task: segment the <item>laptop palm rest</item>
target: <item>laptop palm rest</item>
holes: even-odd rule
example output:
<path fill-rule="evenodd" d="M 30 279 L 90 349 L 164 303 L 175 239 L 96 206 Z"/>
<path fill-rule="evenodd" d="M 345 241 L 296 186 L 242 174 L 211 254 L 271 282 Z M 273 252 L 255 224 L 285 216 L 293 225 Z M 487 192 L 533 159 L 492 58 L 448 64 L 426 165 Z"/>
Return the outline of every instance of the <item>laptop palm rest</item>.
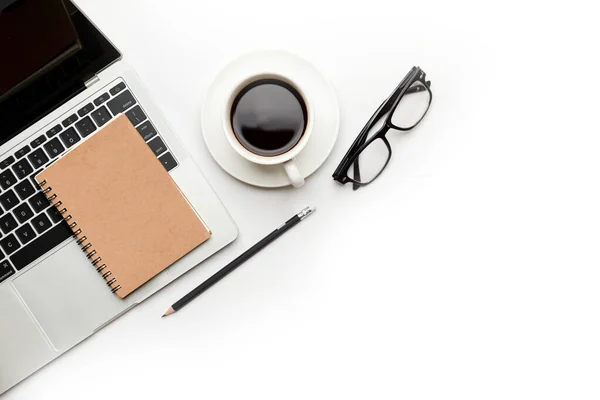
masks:
<path fill-rule="evenodd" d="M 111 293 L 104 280 L 87 259 L 79 246 L 73 241 L 68 244 L 19 277 L 15 279 L 14 286 L 56 350 L 60 352 L 68 349 L 91 334 L 102 325 L 131 306 L 147 291 L 158 285 L 165 284 L 159 281 L 168 277 L 158 275 L 150 284 L 123 300 Z"/>
<path fill-rule="evenodd" d="M 56 355 L 41 331 L 35 323 L 12 287 L 5 284 L 0 290 L 0 312 L 2 316 L 2 325 L 0 329 L 0 393 L 13 385 L 27 375 L 53 359 Z"/>

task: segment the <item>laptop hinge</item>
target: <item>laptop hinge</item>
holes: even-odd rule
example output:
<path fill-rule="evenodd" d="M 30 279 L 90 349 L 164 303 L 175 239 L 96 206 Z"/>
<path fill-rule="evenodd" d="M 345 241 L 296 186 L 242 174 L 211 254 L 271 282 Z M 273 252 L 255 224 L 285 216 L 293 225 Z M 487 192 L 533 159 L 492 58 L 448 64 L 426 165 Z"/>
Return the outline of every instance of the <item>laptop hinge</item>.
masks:
<path fill-rule="evenodd" d="M 96 75 L 95 74 L 92 78 L 85 82 L 86 89 L 87 88 L 88 88 L 100 81 L 100 78 Z"/>

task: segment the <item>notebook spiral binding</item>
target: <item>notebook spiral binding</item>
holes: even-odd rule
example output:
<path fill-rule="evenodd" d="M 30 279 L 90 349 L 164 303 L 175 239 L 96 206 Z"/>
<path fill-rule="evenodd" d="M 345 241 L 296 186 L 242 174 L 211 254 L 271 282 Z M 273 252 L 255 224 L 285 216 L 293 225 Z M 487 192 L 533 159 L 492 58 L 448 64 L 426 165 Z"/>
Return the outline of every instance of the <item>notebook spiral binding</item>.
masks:
<path fill-rule="evenodd" d="M 98 255 L 96 250 L 92 248 L 92 243 L 88 241 L 80 228 L 75 229 L 78 224 L 74 221 L 69 222 L 72 218 L 71 214 L 67 214 L 67 209 L 64 207 L 61 208 L 62 204 L 61 200 L 57 200 L 57 194 L 52 192 L 52 187 L 43 188 L 47 185 L 46 179 L 38 184 L 42 187 L 43 193 L 51 204 L 57 208 L 62 216 L 64 221 L 68 223 L 69 227 L 73 232 L 74 237 L 78 239 L 76 242 L 86 254 L 86 257 L 91 260 L 91 263 L 101 275 L 111 289 L 112 293 L 116 293 L 122 287 L 117 284 L 117 279 L 114 277 L 111 278 L 112 272 L 106 269 L 107 265 L 103 263 L 98 265 L 103 259 Z M 95 255 L 97 257 L 92 260 Z"/>

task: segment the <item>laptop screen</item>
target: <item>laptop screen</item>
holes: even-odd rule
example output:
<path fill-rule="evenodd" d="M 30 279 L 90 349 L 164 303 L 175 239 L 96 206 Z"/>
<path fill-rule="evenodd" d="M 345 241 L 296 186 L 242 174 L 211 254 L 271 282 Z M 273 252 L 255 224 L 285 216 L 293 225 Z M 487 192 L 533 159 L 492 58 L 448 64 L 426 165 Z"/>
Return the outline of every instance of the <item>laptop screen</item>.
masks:
<path fill-rule="evenodd" d="M 0 0 L 0 145 L 4 143 L 67 101 L 85 88 L 84 83 L 98 72 L 120 57 L 119 52 L 108 41 L 74 5 L 70 0 Z"/>

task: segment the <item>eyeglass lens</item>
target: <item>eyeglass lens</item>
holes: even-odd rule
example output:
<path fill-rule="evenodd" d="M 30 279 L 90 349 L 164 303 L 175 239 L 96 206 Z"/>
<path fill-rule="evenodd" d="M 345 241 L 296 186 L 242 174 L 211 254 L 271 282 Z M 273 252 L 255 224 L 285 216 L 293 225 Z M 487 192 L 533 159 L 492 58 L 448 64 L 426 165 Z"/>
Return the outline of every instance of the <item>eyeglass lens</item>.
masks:
<path fill-rule="evenodd" d="M 422 82 L 418 81 L 412 84 L 407 93 L 401 100 L 394 111 L 391 119 L 391 123 L 396 126 L 405 129 L 409 129 L 415 126 L 423 117 L 427 111 L 431 98 L 430 93 Z"/>
<path fill-rule="evenodd" d="M 360 183 L 368 183 L 375 179 L 383 169 L 387 163 L 390 156 L 390 151 L 383 138 L 377 138 L 359 154 L 357 158 L 348 170 L 347 175 L 350 179 Z M 357 173 L 354 164 L 358 162 L 359 170 Z"/>

